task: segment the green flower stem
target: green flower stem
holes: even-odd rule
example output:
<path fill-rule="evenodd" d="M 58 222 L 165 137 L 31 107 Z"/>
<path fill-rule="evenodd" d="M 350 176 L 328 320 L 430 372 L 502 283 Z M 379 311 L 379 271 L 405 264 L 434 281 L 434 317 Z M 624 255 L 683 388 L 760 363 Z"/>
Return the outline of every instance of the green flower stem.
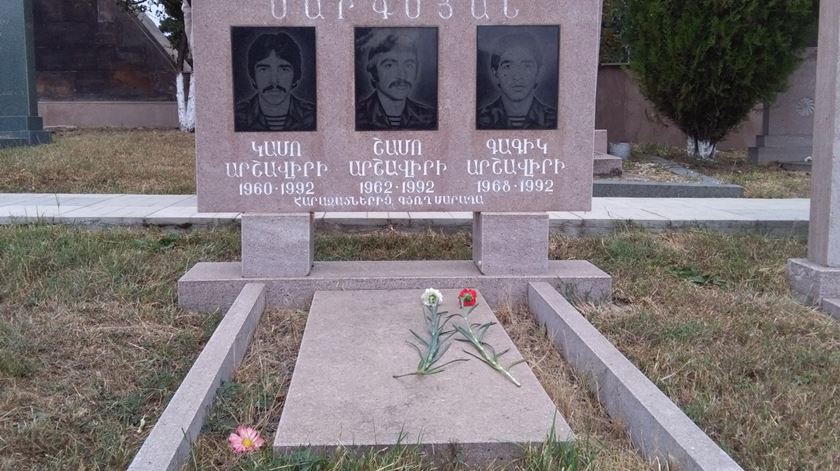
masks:
<path fill-rule="evenodd" d="M 491 344 L 482 341 L 489 328 L 496 323 L 490 322 L 483 324 L 471 324 L 467 317 L 474 307 L 467 309 L 462 315 L 466 327 L 456 324 L 455 329 L 465 338 L 457 340 L 464 342 L 470 343 L 480 355 L 477 355 L 466 350 L 464 352 L 480 360 L 504 376 L 519 388 L 521 385 L 512 375 L 509 370 L 515 366 L 525 361 L 524 359 L 514 362 L 506 368 L 500 363 L 500 358 L 511 350 L 509 349 L 497 354 Z M 477 326 L 477 332 L 472 328 Z"/>
<path fill-rule="evenodd" d="M 452 344 L 446 342 L 454 335 L 455 331 L 444 331 L 445 326 L 454 315 L 443 319 L 444 312 L 438 312 L 438 305 L 424 306 L 424 314 L 429 340 L 425 339 L 411 329 L 410 331 L 421 345 L 425 348 L 425 352 L 417 345 L 411 342 L 406 342 L 416 350 L 420 359 L 416 371 L 406 374 L 392 376 L 397 379 L 408 376 L 425 376 L 443 372 L 445 366 L 462 361 L 467 361 L 467 359 L 456 359 L 439 365 L 435 365 L 444 355 Z"/>

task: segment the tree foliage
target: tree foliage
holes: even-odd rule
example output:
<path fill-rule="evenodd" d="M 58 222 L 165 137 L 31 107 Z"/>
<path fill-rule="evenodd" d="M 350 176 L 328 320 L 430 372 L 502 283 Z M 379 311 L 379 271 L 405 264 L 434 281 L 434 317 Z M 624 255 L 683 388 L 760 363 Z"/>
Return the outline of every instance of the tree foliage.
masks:
<path fill-rule="evenodd" d="M 137 13 L 144 13 L 150 10 L 152 6 L 158 7 L 157 12 L 160 22 L 160 29 L 166 36 L 172 46 L 177 52 L 177 57 L 176 59 L 179 69 L 182 69 L 185 62 L 192 65 L 192 59 L 188 42 L 185 32 L 184 19 L 182 5 L 183 1 L 187 1 L 190 5 L 192 0 L 116 0 L 118 4 L 127 10 Z"/>
<path fill-rule="evenodd" d="M 601 32 L 600 53 L 600 63 L 627 63 L 629 55 L 629 50 L 624 37 L 624 26 L 627 6 L 625 0 L 604 0 Z"/>
<path fill-rule="evenodd" d="M 818 0 L 627 0 L 625 34 L 630 50 L 630 68 L 635 74 L 645 96 L 654 104 L 658 111 L 669 118 L 689 137 L 714 144 L 719 142 L 746 117 L 758 103 L 771 101 L 776 94 L 785 88 L 787 79 L 799 62 L 800 52 L 812 36 Z"/>

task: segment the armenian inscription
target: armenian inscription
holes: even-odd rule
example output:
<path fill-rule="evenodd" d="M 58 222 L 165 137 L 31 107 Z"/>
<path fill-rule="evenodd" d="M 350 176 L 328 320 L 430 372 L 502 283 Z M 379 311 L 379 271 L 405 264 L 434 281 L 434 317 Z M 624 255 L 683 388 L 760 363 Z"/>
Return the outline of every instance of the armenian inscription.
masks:
<path fill-rule="evenodd" d="M 591 203 L 595 78 L 600 0 L 240 0 L 209 0 L 196 13 L 196 54 L 198 85 L 197 174 L 200 211 L 295 212 L 330 211 L 516 211 L 587 210 Z"/>

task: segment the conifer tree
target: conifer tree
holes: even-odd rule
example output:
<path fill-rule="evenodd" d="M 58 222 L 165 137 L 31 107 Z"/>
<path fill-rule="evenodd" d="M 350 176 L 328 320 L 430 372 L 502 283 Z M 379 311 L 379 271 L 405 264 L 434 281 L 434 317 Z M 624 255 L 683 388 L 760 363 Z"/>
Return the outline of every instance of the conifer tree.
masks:
<path fill-rule="evenodd" d="M 776 94 L 785 88 L 787 79 L 799 63 L 800 54 L 813 30 L 819 0 L 627 0 L 625 32 L 630 51 L 630 67 L 637 79 L 644 95 L 653 103 L 659 112 L 672 120 L 689 138 L 689 155 L 702 158 L 713 158 L 715 146 L 733 129 L 737 127 L 757 104 L 771 101 Z"/>

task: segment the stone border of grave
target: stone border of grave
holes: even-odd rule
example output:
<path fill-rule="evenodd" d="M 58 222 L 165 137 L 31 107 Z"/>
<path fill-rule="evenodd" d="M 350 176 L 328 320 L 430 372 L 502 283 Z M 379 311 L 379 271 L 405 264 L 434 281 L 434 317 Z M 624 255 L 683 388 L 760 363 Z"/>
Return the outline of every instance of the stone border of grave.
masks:
<path fill-rule="evenodd" d="M 191 444 L 197 439 L 208 416 L 218 389 L 224 381 L 229 381 L 244 358 L 266 306 L 266 286 L 258 282 L 245 285 L 209 340 L 129 466 L 129 471 L 179 471 L 189 456 Z"/>
<path fill-rule="evenodd" d="M 539 282 L 529 284 L 528 302 L 530 312 L 541 325 L 545 326 L 554 344 L 572 368 L 583 378 L 588 378 L 588 385 L 611 416 L 624 423 L 633 443 L 642 455 L 652 462 L 658 462 L 665 466 L 674 466 L 683 471 L 701 470 L 718 471 L 743 470 L 740 466 L 717 445 L 563 297 L 550 284 Z"/>
<path fill-rule="evenodd" d="M 530 312 L 540 324 L 546 327 L 555 345 L 567 361 L 588 383 L 610 415 L 625 424 L 635 446 L 646 459 L 688 470 L 734 471 L 743 469 L 720 448 L 601 334 L 548 282 L 530 282 L 528 286 L 528 303 Z M 172 398 L 129 467 L 129 471 L 176 470 L 182 467 L 189 455 L 190 446 L 197 438 L 209 414 L 212 403 L 221 384 L 230 379 L 243 360 L 265 308 L 267 288 L 263 283 L 248 283 L 242 290 Z"/>
<path fill-rule="evenodd" d="M 742 186 L 732 184 L 651 182 L 602 180 L 595 180 L 594 184 L 593 197 L 656 198 L 742 198 L 744 193 Z"/>

